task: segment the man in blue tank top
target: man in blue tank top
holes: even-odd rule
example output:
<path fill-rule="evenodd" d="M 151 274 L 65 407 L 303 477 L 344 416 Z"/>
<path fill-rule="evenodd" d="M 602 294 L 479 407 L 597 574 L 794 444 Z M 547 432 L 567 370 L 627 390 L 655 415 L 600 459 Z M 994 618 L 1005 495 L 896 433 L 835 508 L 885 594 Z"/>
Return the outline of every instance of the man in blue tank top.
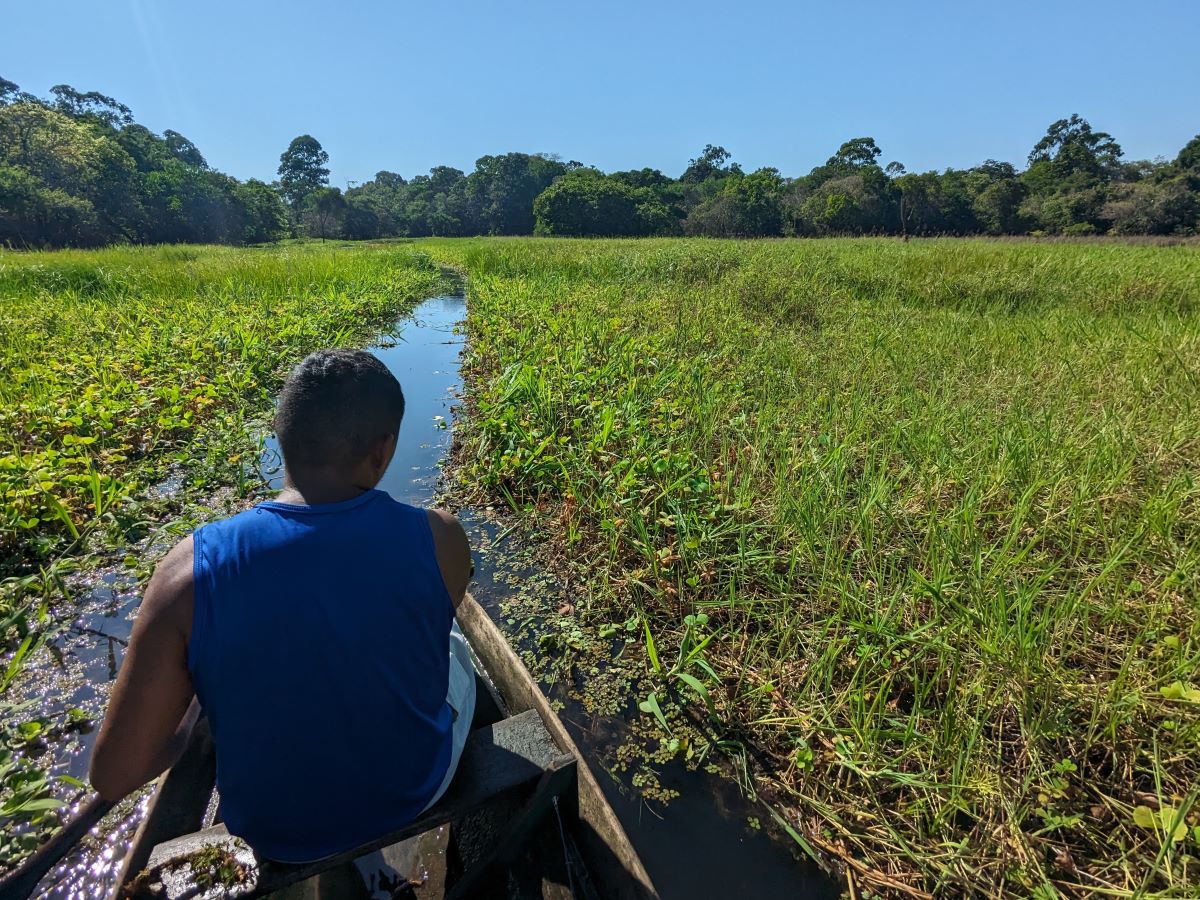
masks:
<path fill-rule="evenodd" d="M 407 824 L 442 794 L 453 775 L 473 715 L 475 683 L 468 652 L 454 622 L 454 609 L 464 597 L 472 566 L 464 529 L 450 513 L 400 504 L 376 488 L 393 455 L 405 404 L 399 383 L 378 359 L 362 351 L 329 350 L 312 354 L 296 367 L 283 388 L 274 420 L 287 475 L 278 498 L 199 529 L 169 552 L 150 580 L 91 760 L 90 781 L 103 798 L 117 801 L 170 766 L 187 736 L 189 706 L 195 696 L 209 720 L 217 752 L 217 779 L 224 823 L 265 857 L 290 863 L 315 860 L 353 848 Z"/>

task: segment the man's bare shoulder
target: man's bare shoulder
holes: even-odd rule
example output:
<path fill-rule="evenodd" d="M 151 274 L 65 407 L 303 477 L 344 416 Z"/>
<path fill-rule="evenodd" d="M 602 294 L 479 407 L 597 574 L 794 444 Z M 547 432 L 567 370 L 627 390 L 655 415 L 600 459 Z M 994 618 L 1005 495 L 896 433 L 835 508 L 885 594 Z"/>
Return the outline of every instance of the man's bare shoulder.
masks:
<path fill-rule="evenodd" d="M 440 554 L 446 552 L 450 554 L 450 559 L 470 561 L 470 553 L 469 542 L 464 528 L 459 520 L 447 510 L 439 508 L 430 508 L 426 510 L 436 546 Z"/>
<path fill-rule="evenodd" d="M 426 509 L 430 524 L 436 535 L 440 531 L 446 535 L 460 535 L 465 539 L 465 531 L 457 517 L 447 510 L 442 508 L 431 507 Z"/>
<path fill-rule="evenodd" d="M 148 619 L 147 624 L 180 628 L 186 636 L 190 631 L 194 597 L 194 539 L 189 535 L 172 548 L 157 565 L 147 587 L 139 613 L 139 619 Z"/>
<path fill-rule="evenodd" d="M 438 561 L 448 593 L 456 606 L 464 595 L 471 576 L 472 563 L 469 542 L 464 528 L 457 518 L 447 510 L 434 508 L 426 509 L 428 517 Z"/>

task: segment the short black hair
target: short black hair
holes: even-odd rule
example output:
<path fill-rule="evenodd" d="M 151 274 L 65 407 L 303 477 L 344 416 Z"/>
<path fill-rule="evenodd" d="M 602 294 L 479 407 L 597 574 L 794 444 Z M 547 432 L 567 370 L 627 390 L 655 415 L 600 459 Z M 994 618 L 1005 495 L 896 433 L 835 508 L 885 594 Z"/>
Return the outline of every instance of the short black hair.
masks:
<path fill-rule="evenodd" d="M 378 357 L 361 350 L 328 349 L 311 353 L 293 369 L 283 387 L 275 414 L 275 429 L 285 463 L 294 468 L 337 466 L 353 467 L 363 460 L 376 441 L 388 435 L 397 435 L 406 404 L 399 382 Z"/>

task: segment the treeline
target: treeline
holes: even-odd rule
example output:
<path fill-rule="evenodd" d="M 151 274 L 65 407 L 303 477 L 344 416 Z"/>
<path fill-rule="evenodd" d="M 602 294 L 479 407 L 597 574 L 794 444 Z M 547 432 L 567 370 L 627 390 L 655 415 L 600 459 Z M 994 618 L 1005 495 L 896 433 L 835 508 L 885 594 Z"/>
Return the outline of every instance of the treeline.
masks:
<path fill-rule="evenodd" d="M 1025 169 L 991 159 L 973 168 L 911 173 L 900 162 L 881 163 L 882 152 L 871 137 L 854 138 L 842 144 L 824 164 L 799 177 L 786 177 L 773 167 L 746 173 L 721 146 L 707 145 L 677 178 L 650 168 L 610 173 L 543 154 L 511 153 L 480 158 L 471 174 L 446 165 L 409 179 L 387 170 L 344 192 L 328 185 L 328 155 L 313 136 L 299 135 L 281 155 L 277 182 L 239 181 L 211 169 L 193 143 L 170 129 L 160 136 L 135 123 L 129 109 L 112 98 L 59 84 L 48 99 L 37 98 L 0 78 L 0 243 L 16 246 L 96 245 L 115 241 L 257 243 L 292 235 L 361 239 L 396 236 L 541 235 L 598 236 L 698 235 L 747 237 L 888 234 L 917 235 L 1093 235 L 1190 235 L 1200 233 L 1200 135 L 1188 143 L 1173 160 L 1127 161 L 1117 141 L 1076 115 L 1054 122 L 1032 149 Z"/>
<path fill-rule="evenodd" d="M 909 174 L 900 162 L 880 163 L 882 152 L 871 137 L 851 139 L 805 176 L 788 178 L 772 167 L 745 173 L 722 147 L 710 145 L 675 179 L 654 168 L 606 173 L 578 163 L 516 153 L 481 158 L 471 175 L 443 166 L 408 181 L 390 171 L 346 192 L 341 228 L 346 237 L 500 234 L 595 236 L 692 235 L 744 237 L 888 234 L 936 235 L 1109 234 L 1191 235 L 1200 232 L 1200 136 L 1190 141 L 1173 161 L 1122 162 L 1123 152 L 1114 139 L 1075 115 L 1052 124 L 1030 153 L 1027 168 L 1020 172 L 1010 163 L 989 160 L 973 168 Z"/>
<path fill-rule="evenodd" d="M 98 92 L 80 92 L 65 84 L 54 87 L 48 100 L 20 91 L 19 86 L 0 77 L 0 246 L 93 246 L 119 242 L 161 243 L 192 242 L 241 244 L 272 241 L 288 235 L 291 226 L 281 195 L 270 185 L 254 179 L 242 182 L 211 169 L 196 146 L 181 134 L 167 129 L 161 136 L 134 122 L 130 108 Z"/>

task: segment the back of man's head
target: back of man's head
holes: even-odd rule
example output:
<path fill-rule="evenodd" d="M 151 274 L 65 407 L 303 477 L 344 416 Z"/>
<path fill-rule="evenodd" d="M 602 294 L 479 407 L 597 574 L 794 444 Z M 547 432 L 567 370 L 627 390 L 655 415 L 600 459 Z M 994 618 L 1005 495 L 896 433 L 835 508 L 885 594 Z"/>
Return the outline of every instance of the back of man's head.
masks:
<path fill-rule="evenodd" d="M 398 434 L 406 403 L 399 382 L 379 359 L 365 351 L 333 349 L 313 352 L 293 369 L 282 390 L 275 415 L 275 428 L 285 463 L 292 470 L 334 467 L 350 469 L 358 465 L 379 441 Z"/>

